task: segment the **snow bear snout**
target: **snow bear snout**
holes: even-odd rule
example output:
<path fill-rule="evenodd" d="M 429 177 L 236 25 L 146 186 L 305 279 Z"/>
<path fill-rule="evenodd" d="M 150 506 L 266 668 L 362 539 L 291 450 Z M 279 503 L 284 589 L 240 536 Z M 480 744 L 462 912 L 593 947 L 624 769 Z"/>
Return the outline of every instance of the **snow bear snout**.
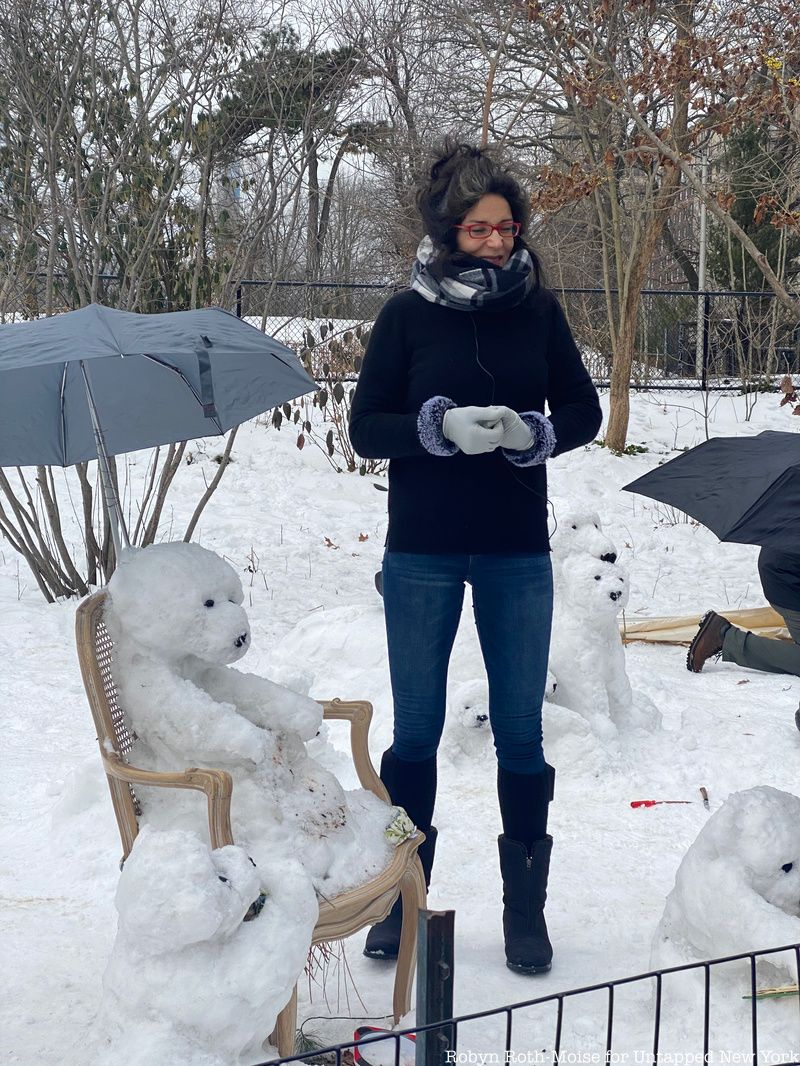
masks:
<path fill-rule="evenodd" d="M 234 644 L 237 649 L 242 647 L 248 642 L 250 633 L 246 632 L 241 634 L 235 639 Z"/>

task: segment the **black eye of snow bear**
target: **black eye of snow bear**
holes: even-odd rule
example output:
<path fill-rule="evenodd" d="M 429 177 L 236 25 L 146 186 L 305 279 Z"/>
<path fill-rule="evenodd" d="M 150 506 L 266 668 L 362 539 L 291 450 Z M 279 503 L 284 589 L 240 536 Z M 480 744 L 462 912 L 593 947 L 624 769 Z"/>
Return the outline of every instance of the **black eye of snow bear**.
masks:
<path fill-rule="evenodd" d="M 218 879 L 222 882 L 224 883 L 228 883 L 228 879 L 222 875 L 218 875 Z"/>
<path fill-rule="evenodd" d="M 211 608 L 215 606 L 215 602 L 213 599 L 209 599 L 204 602 L 204 606 L 207 608 Z"/>
<path fill-rule="evenodd" d="M 594 579 L 597 581 L 601 580 L 601 576 L 596 574 Z"/>
<path fill-rule="evenodd" d="M 573 523 L 571 529 L 572 527 L 575 531 L 577 529 L 577 525 Z"/>
<path fill-rule="evenodd" d="M 792 870 L 793 866 L 793 863 L 789 862 L 790 863 L 783 864 L 782 867 L 783 872 L 788 873 Z"/>

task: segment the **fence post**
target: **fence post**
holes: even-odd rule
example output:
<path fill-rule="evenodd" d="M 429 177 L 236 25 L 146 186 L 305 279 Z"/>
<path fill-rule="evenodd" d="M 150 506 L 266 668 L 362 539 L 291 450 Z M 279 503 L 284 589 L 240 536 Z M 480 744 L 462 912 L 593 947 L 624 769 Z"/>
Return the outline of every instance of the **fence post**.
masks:
<path fill-rule="evenodd" d="M 702 349 L 702 369 L 701 382 L 703 390 L 706 390 L 708 386 L 708 376 L 710 352 L 710 324 L 711 298 L 709 293 L 705 292 L 703 298 Z"/>
<path fill-rule="evenodd" d="M 454 954 L 454 910 L 438 911 L 420 910 L 418 917 L 417 946 L 417 992 L 416 1025 L 426 1025 L 451 1019 L 453 1014 Z M 448 1052 L 455 1053 L 455 1034 L 452 1025 L 416 1033 L 415 1066 L 443 1066 L 455 1056 L 448 1057 Z"/>
<path fill-rule="evenodd" d="M 242 285 L 238 284 L 236 291 L 236 314 L 238 318 L 242 319 Z"/>

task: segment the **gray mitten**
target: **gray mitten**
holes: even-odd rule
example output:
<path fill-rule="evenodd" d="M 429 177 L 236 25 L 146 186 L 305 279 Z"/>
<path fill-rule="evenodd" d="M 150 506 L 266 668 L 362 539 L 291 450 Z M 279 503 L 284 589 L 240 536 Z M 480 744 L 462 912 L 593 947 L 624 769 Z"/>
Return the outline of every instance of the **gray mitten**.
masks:
<path fill-rule="evenodd" d="M 468 406 L 451 408 L 445 412 L 442 424 L 442 433 L 444 437 L 454 443 L 463 453 L 471 455 L 491 452 L 499 445 L 503 436 L 503 425 L 501 419 L 503 408 L 495 406 L 489 407 Z"/>
<path fill-rule="evenodd" d="M 501 448 L 519 451 L 524 451 L 532 447 L 534 440 L 530 427 L 522 419 L 516 411 L 506 407 L 500 407 L 503 433 L 500 443 Z"/>

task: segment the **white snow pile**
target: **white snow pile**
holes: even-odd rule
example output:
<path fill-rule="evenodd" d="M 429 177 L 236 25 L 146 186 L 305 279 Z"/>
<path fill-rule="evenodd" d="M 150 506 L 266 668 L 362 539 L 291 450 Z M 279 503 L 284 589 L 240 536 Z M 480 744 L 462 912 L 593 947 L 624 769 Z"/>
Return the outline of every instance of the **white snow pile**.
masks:
<path fill-rule="evenodd" d="M 307 754 L 305 743 L 315 737 L 322 723 L 322 707 L 315 701 L 256 675 L 231 668 L 250 647 L 250 630 L 238 575 L 225 560 L 196 544 L 168 543 L 126 552 L 110 583 L 106 622 L 115 644 L 114 676 L 125 712 L 138 739 L 128 758 L 135 765 L 157 771 L 175 771 L 191 765 L 225 769 L 233 775 L 232 820 L 234 838 L 260 866 L 274 868 L 283 860 L 298 859 L 325 898 L 367 881 L 388 864 L 392 848 L 383 834 L 395 811 L 363 789 L 346 796 L 337 779 Z M 145 822 L 163 828 L 188 828 L 204 833 L 205 811 L 196 796 L 176 790 L 151 790 L 146 797 Z"/>
<path fill-rule="evenodd" d="M 652 961 L 654 967 L 665 967 L 800 942 L 800 797 L 769 786 L 757 786 L 732 794 L 708 820 L 680 864 L 653 942 Z M 796 969 L 787 955 L 783 977 L 796 981 Z M 770 956 L 770 966 L 781 967 L 782 956 Z"/>
<path fill-rule="evenodd" d="M 104 977 L 103 1032 L 106 1038 L 96 1064 L 139 1066 L 184 1062 L 199 1066 L 224 1066 L 257 1058 L 303 968 L 317 914 L 316 896 L 307 876 L 297 862 L 256 868 L 242 847 L 228 846 L 213 852 L 201 837 L 186 831 L 157 831 L 144 827 L 121 873 L 115 901 L 119 917 L 117 938 Z M 252 920 L 242 921 L 259 894 L 267 895 L 262 911 Z"/>
<path fill-rule="evenodd" d="M 217 1066 L 264 1061 L 268 1054 L 246 1050 L 269 1032 L 279 1000 L 306 956 L 314 899 L 384 863 L 386 807 L 372 820 L 350 788 L 357 786 L 346 723 L 319 723 L 319 709 L 304 696 L 369 700 L 375 708 L 369 740 L 374 763 L 392 739 L 392 701 L 381 600 L 373 585 L 387 531 L 385 478 L 335 476 L 320 449 L 297 449 L 295 434 L 250 422 L 238 432 L 235 459 L 205 512 L 196 539 L 230 559 L 244 583 L 253 644 L 237 578 L 220 560 L 183 547 L 174 568 L 165 549 L 148 548 L 122 566 L 112 594 L 122 605 L 127 578 L 140 616 L 117 672 L 140 737 L 132 759 L 154 767 L 220 766 L 233 774 L 234 851 L 210 853 L 203 796 L 176 790 L 147 790 L 142 834 L 120 878 L 118 833 L 75 655 L 73 602 L 46 604 L 15 554 L 0 550 L 0 939 L 14 972 L 0 1004 L 0 1062 L 84 1066 L 102 1039 L 108 1059 L 131 1066 Z M 670 507 L 620 490 L 629 481 L 711 436 L 747 437 L 769 428 L 798 432 L 798 419 L 773 396 L 652 392 L 632 395 L 630 437 L 648 451 L 622 457 L 590 444 L 549 462 L 557 595 L 571 597 L 570 609 L 557 613 L 551 667 L 566 650 L 544 708 L 545 751 L 558 776 L 548 827 L 555 841 L 546 913 L 555 951 L 553 970 L 536 982 L 507 970 L 502 948 L 502 892 L 495 840 L 501 830 L 485 674 L 468 591 L 451 661 L 435 820 L 439 834 L 429 905 L 456 911 L 454 1012 L 461 1015 L 647 972 L 652 960 L 667 965 L 800 941 L 799 830 L 800 735 L 795 726 L 800 679 L 710 661 L 699 676 L 686 670 L 685 648 L 633 642 L 623 648 L 632 718 L 613 629 L 628 591 L 627 620 L 764 606 L 755 546 L 726 543 Z M 363 930 L 318 981 L 298 981 L 298 1022 L 323 1045 L 347 1041 L 362 1022 L 390 1026 L 394 970 L 362 956 Z M 711 968 L 709 1063 L 749 1062 L 752 1045 L 749 967 L 740 963 Z M 704 1046 L 704 969 L 664 975 L 660 1015 L 660 1063 L 700 1063 Z M 650 1062 L 655 1019 L 654 981 L 615 987 L 612 1059 L 623 1066 Z M 561 1062 L 605 1063 L 609 999 L 603 991 L 563 997 Z M 757 1002 L 759 1059 L 763 1066 L 800 1059 L 800 1019 L 797 996 Z M 514 1011 L 511 1047 L 519 1062 L 551 1055 L 560 1009 L 555 1001 Z M 175 528 L 185 528 L 214 471 L 218 441 L 198 442 L 171 493 Z M 459 1025 L 459 1053 L 504 1056 L 507 1019 L 502 1013 Z M 125 460 L 131 508 L 146 490 L 151 455 L 138 452 Z M 251 895 L 265 891 L 268 905 L 256 921 L 241 923 Z M 758 971 L 758 984 L 796 981 L 790 952 L 787 972 Z M 80 544 L 81 530 L 67 508 L 63 516 L 67 543 Z M 593 679 L 594 641 L 613 668 Z M 284 788 L 291 770 L 317 790 Z M 103 1012 L 98 1013 L 102 977 L 111 955 Z M 574 523 L 568 517 L 597 510 L 600 519 Z M 310 415 L 323 434 L 330 428 L 317 408 Z M 249 678 L 235 662 L 247 649 Z M 647 717 L 653 700 L 664 722 Z M 622 588 L 619 600 L 594 596 Z"/>
<path fill-rule="evenodd" d="M 629 575 L 627 567 L 620 561 L 616 547 L 604 531 L 597 513 L 571 510 L 560 515 L 557 529 L 551 540 L 555 596 L 550 658 L 550 668 L 557 684 L 547 712 L 551 730 L 545 739 L 554 744 L 564 733 L 588 737 L 586 726 L 573 716 L 580 716 L 598 740 L 613 747 L 620 734 L 638 730 L 650 733 L 660 727 L 661 717 L 656 707 L 644 696 L 634 694 L 628 679 L 624 650 L 619 629 L 619 615 L 629 602 Z M 565 716 L 563 708 L 573 713 Z"/>

